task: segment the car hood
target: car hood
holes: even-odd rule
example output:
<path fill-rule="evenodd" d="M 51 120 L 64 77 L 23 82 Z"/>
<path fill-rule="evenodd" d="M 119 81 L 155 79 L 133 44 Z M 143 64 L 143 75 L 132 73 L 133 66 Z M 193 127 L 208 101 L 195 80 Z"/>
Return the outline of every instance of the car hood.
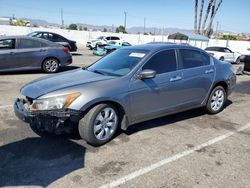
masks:
<path fill-rule="evenodd" d="M 21 94 L 24 96 L 29 97 L 33 99 L 35 99 L 41 96 L 54 91 L 70 87 L 89 83 L 105 80 L 116 78 L 112 76 L 107 76 L 91 72 L 86 70 L 80 69 L 75 69 L 77 70 L 69 71 L 64 73 L 60 73 L 56 75 L 51 76 L 47 76 L 33 81 L 25 85 L 21 90 Z"/>

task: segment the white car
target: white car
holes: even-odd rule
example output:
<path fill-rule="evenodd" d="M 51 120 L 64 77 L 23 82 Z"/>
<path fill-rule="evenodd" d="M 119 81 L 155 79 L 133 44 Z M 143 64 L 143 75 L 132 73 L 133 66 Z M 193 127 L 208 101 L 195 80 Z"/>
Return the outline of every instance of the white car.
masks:
<path fill-rule="evenodd" d="M 97 38 L 98 39 L 92 40 L 87 42 L 86 47 L 89 47 L 91 50 L 95 48 L 96 46 L 96 44 L 102 45 L 106 44 L 111 41 L 115 41 L 117 42 L 122 40 L 118 37 L 114 36 L 110 36 L 104 37 L 106 36 L 101 36 Z"/>
<path fill-rule="evenodd" d="M 222 61 L 227 61 L 233 63 L 239 64 L 241 60 L 241 55 L 240 53 L 231 51 L 229 48 L 223 47 L 208 47 L 204 50 L 207 52 L 211 55 L 218 59 Z"/>

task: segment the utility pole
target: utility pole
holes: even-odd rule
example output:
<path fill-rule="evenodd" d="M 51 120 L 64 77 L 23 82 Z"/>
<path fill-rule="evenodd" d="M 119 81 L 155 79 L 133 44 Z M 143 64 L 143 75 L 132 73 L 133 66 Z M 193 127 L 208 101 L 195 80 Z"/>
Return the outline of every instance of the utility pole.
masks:
<path fill-rule="evenodd" d="M 126 24 L 127 20 L 127 12 L 124 12 L 125 17 L 124 24 L 125 32 L 126 30 L 126 26 L 127 22 Z"/>
<path fill-rule="evenodd" d="M 63 13 L 63 9 L 61 7 L 61 27 L 64 28 L 64 24 Z"/>
<path fill-rule="evenodd" d="M 218 34 L 218 30 L 219 22 L 217 20 L 216 29 L 216 34 Z"/>
<path fill-rule="evenodd" d="M 146 32 L 146 18 L 144 16 L 144 35 Z"/>

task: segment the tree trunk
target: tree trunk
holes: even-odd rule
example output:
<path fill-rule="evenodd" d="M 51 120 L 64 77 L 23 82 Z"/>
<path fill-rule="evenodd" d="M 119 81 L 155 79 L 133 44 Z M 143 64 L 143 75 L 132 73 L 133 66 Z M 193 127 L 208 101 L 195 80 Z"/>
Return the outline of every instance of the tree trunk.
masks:
<path fill-rule="evenodd" d="M 194 32 L 197 33 L 197 16 L 198 4 L 198 0 L 195 0 L 195 12 L 194 25 Z"/>
<path fill-rule="evenodd" d="M 198 34 L 201 34 L 201 25 L 203 12 L 204 4 L 204 0 L 201 0 L 200 14 L 199 17 L 198 32 Z"/>
<path fill-rule="evenodd" d="M 202 31 L 203 35 L 205 32 L 205 28 L 209 13 L 210 13 L 211 8 L 214 1 L 215 0 L 210 0 L 210 1 L 207 8 L 203 23 L 202 27 Z"/>
<path fill-rule="evenodd" d="M 206 30 L 205 35 L 208 36 L 211 30 L 211 29 L 213 22 L 215 16 L 217 12 L 223 1 L 224 0 L 220 0 L 220 1 L 216 7 L 212 15 L 211 16 L 210 22 Z"/>

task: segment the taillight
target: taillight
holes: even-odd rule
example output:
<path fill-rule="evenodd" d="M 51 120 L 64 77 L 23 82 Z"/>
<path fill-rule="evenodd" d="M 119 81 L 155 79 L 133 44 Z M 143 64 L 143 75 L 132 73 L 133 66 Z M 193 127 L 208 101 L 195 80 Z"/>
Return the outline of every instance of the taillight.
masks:
<path fill-rule="evenodd" d="M 208 53 L 213 56 L 214 56 L 214 53 Z"/>
<path fill-rule="evenodd" d="M 63 50 L 65 53 L 69 53 L 69 48 L 68 47 L 64 47 Z"/>

